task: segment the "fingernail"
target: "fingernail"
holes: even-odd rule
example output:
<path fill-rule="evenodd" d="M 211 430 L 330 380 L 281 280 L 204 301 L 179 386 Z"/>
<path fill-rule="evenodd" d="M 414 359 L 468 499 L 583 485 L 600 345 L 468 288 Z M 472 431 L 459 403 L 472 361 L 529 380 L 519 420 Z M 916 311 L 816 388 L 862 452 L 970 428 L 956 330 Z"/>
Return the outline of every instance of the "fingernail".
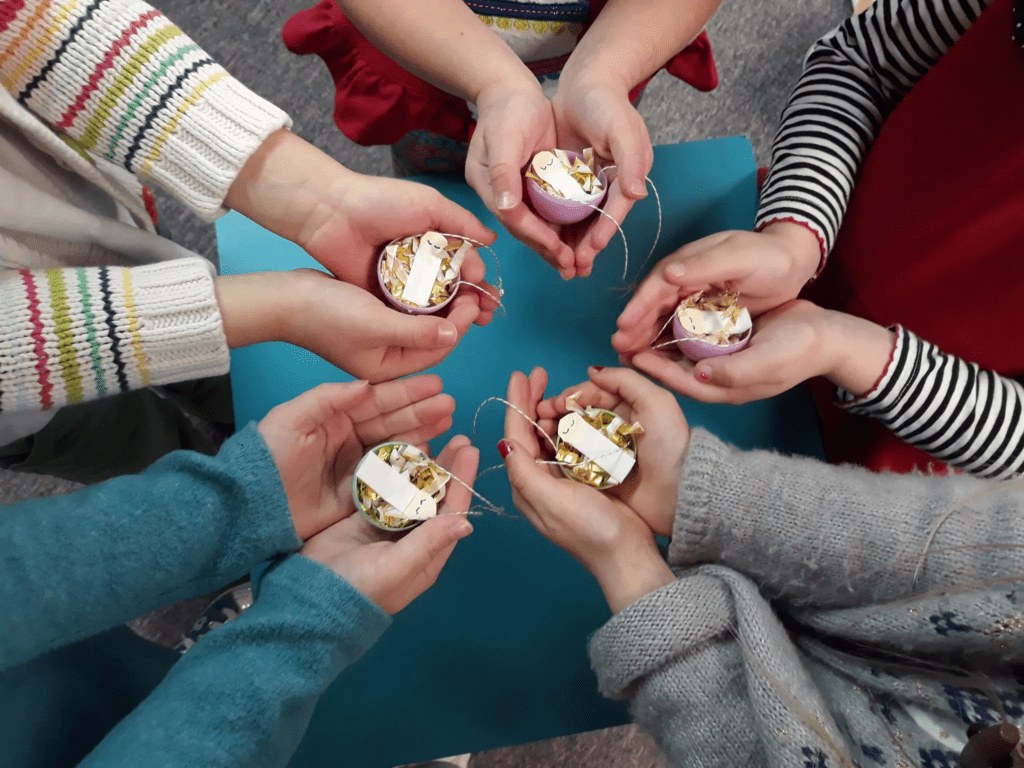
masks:
<path fill-rule="evenodd" d="M 631 194 L 637 197 L 645 197 L 647 193 L 647 188 L 645 183 L 639 182 L 634 182 L 630 188 Z"/>
<path fill-rule="evenodd" d="M 456 329 L 453 324 L 449 322 L 445 322 L 438 327 L 438 338 L 440 342 L 446 345 L 455 343 L 459 337 Z"/>
<path fill-rule="evenodd" d="M 709 382 L 711 379 L 711 374 L 710 370 L 701 368 L 702 369 L 696 369 L 698 379 L 704 382 Z"/>
<path fill-rule="evenodd" d="M 666 267 L 666 275 L 673 277 L 682 277 L 685 273 L 685 267 L 681 264 L 674 264 Z"/>
<path fill-rule="evenodd" d="M 500 440 L 497 445 L 499 452 L 504 460 L 513 450 L 512 444 L 505 440 Z"/>
<path fill-rule="evenodd" d="M 604 366 L 594 365 L 595 366 L 591 366 L 591 369 L 596 372 L 600 372 L 600 371 L 604 370 Z"/>
<path fill-rule="evenodd" d="M 508 191 L 500 193 L 497 203 L 497 207 L 501 210 L 507 210 L 515 207 L 515 202 L 512 194 Z"/>
<path fill-rule="evenodd" d="M 458 539 L 464 538 L 473 532 L 473 527 L 468 521 L 464 519 L 455 528 L 455 533 Z"/>

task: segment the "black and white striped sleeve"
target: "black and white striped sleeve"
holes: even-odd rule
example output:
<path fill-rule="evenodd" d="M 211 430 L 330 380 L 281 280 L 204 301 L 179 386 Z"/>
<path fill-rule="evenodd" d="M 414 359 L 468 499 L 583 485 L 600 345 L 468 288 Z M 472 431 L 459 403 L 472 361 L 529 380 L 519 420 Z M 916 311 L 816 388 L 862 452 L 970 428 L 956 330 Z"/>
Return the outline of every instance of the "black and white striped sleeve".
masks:
<path fill-rule="evenodd" d="M 1024 421 L 1021 417 L 1024 406 L 1024 388 L 1020 383 L 946 353 L 901 327 L 896 325 L 894 350 L 888 368 L 870 393 L 857 397 L 839 387 L 836 396 L 836 403 L 849 411 L 876 418 L 901 439 L 956 468 L 986 478 L 1004 479 L 1024 473 Z"/>
<path fill-rule="evenodd" d="M 795 221 L 811 228 L 820 240 L 823 258 L 831 250 L 862 162 L 888 114 L 931 67 L 961 37 L 991 0 L 878 0 L 866 12 L 853 17 L 813 45 L 807 56 L 804 70 L 782 115 L 781 125 L 773 143 L 771 167 L 762 190 L 756 225 L 757 231 L 775 221 Z"/>

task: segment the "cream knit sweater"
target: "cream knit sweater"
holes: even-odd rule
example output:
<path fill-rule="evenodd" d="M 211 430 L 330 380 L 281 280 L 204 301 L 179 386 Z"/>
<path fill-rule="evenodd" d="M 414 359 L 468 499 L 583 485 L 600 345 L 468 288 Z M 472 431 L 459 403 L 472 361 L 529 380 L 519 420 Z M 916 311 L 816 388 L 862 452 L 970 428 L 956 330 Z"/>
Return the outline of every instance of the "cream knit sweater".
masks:
<path fill-rule="evenodd" d="M 3 0 L 0 9 L 0 271 L 0 444 L 35 430 L 49 416 L 15 417 L 14 412 L 48 412 L 67 404 L 147 386 L 225 373 L 230 361 L 214 290 L 214 267 L 199 256 L 155 234 L 153 194 L 138 179 L 159 184 L 208 221 L 220 216 L 226 192 L 248 157 L 270 133 L 290 123 L 285 114 L 238 83 L 160 13 L 144 3 L 127 0 Z"/>

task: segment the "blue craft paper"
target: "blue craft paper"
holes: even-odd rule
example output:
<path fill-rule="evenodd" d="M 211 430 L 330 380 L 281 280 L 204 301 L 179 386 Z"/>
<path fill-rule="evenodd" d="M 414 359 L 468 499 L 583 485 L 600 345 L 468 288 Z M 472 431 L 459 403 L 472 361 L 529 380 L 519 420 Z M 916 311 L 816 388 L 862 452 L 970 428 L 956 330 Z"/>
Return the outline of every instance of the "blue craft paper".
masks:
<path fill-rule="evenodd" d="M 436 585 L 402 613 L 374 649 L 339 678 L 323 697 L 292 766 L 386 766 L 585 731 L 626 722 L 625 707 L 599 697 L 586 654 L 586 639 L 610 614 L 590 575 L 521 520 L 486 516 L 473 518 L 476 532 L 458 546 Z M 628 294 L 622 289 L 623 247 L 619 235 L 598 258 L 592 277 L 565 282 L 533 253 L 502 230 L 466 184 L 450 179 L 422 179 L 496 228 L 507 315 L 469 333 L 436 372 L 458 404 L 452 433 L 470 434 L 477 405 L 491 395 L 504 396 L 510 372 L 540 365 L 550 371 L 550 394 L 585 379 L 587 365 L 617 365 L 617 358 L 608 341 Z M 648 265 L 688 242 L 719 230 L 751 228 L 756 210 L 756 168 L 749 142 L 742 136 L 655 148 L 653 179 L 661 195 L 664 217 L 661 241 Z M 812 404 L 799 389 L 782 397 L 740 407 L 704 405 L 682 398 L 687 419 L 744 448 L 772 447 L 820 456 Z M 311 353 L 283 344 L 262 344 L 232 353 L 232 382 L 238 424 L 262 417 L 270 408 L 322 382 L 351 378 Z M 235 213 L 217 222 L 221 268 L 226 273 L 318 266 L 307 254 Z M 629 281 L 633 281 L 654 240 L 658 214 L 652 194 L 635 206 L 624 224 L 630 255 Z M 501 437 L 505 406 L 492 402 L 481 413 L 477 438 L 482 468 L 501 463 L 494 444 Z M 514 513 L 505 473 L 499 469 L 480 479 L 477 491 Z M 450 435 L 433 442 L 436 451 Z"/>

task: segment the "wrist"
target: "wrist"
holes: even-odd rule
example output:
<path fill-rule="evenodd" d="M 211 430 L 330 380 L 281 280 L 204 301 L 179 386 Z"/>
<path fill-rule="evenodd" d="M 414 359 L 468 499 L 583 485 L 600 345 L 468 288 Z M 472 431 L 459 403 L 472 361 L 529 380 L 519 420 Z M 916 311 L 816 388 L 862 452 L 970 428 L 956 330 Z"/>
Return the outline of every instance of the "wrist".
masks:
<path fill-rule="evenodd" d="M 644 596 L 674 581 L 676 577 L 661 556 L 652 538 L 643 548 L 625 552 L 617 552 L 603 562 L 595 575 L 611 611 L 616 614 Z"/>
<path fill-rule="evenodd" d="M 295 272 L 258 272 L 243 274 L 218 276 L 215 280 L 215 294 L 220 310 L 225 334 L 229 348 L 233 349 L 267 341 L 286 341 L 285 325 L 290 309 L 294 312 L 295 298 L 303 296 L 301 290 L 296 291 L 297 276 Z"/>
<path fill-rule="evenodd" d="M 800 286 L 810 280 L 818 270 L 823 257 L 821 244 L 815 232 L 802 224 L 786 221 L 776 221 L 761 229 L 761 233 L 774 238 L 791 257 L 793 272 L 798 276 Z"/>
<path fill-rule="evenodd" d="M 858 397 L 869 393 L 877 384 L 889 363 L 895 341 L 895 335 L 886 328 L 864 319 L 834 311 L 826 311 L 826 330 L 823 344 L 832 351 L 834 362 L 825 376 L 831 382 Z"/>

